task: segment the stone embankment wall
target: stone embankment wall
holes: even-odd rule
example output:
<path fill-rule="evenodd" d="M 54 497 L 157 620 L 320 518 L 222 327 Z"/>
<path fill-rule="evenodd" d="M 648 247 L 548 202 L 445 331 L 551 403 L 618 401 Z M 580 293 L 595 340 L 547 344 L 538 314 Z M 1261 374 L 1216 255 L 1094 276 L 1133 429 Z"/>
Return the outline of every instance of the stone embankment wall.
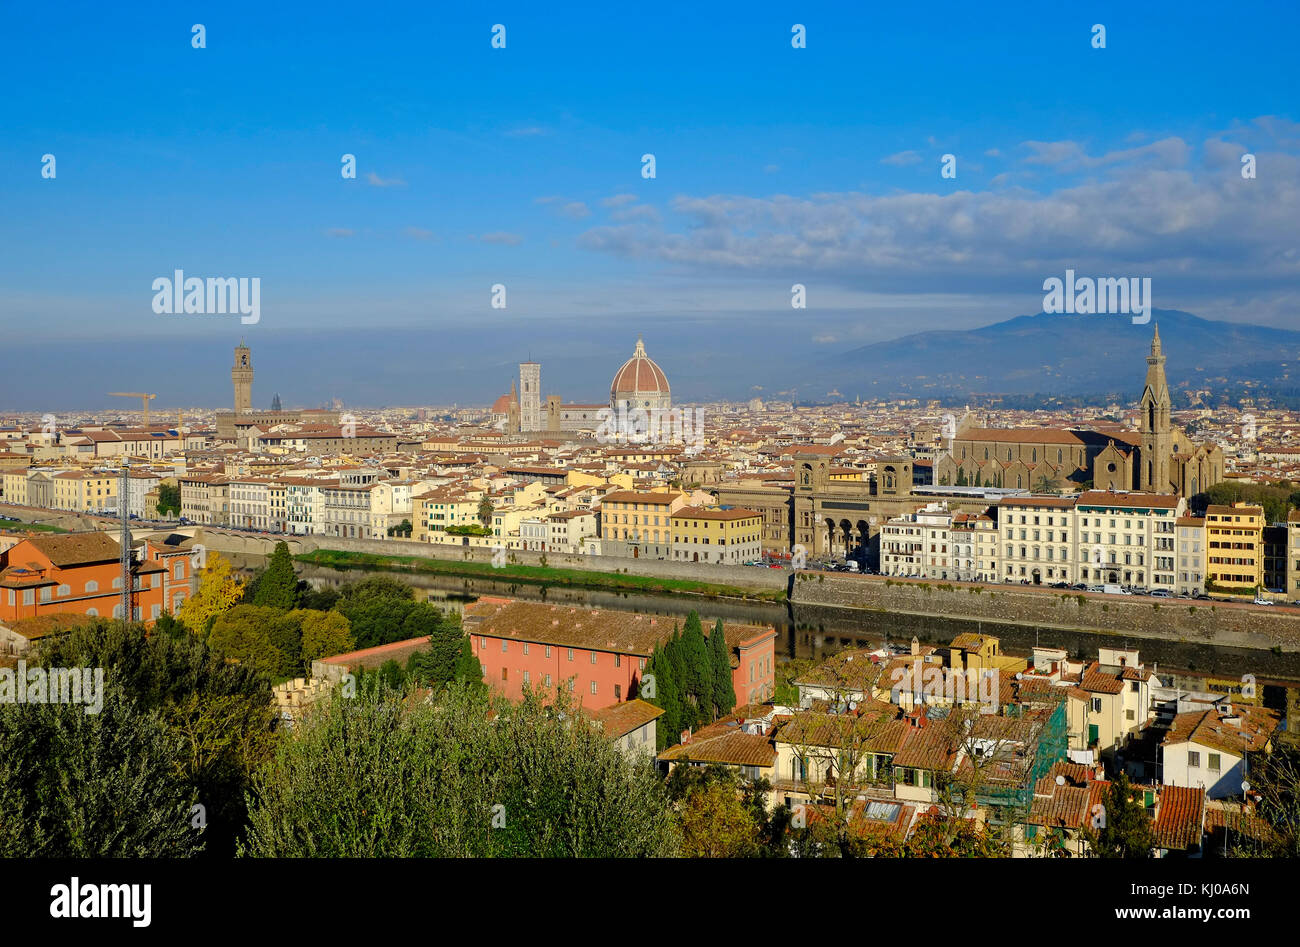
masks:
<path fill-rule="evenodd" d="M 550 568 L 568 568 L 607 573 L 625 572 L 630 575 L 704 582 L 761 591 L 787 589 L 790 580 L 791 570 L 602 556 L 574 555 L 513 550 L 507 553 L 507 565 L 540 566 L 543 554 Z M 413 556 L 444 561 L 492 563 L 492 549 L 411 542 L 398 540 L 351 539 L 317 536 L 266 536 L 204 528 L 197 538 L 208 548 L 224 553 L 254 555 L 270 555 L 278 541 L 285 540 L 292 555 L 306 554 L 319 549 L 393 556 Z"/>
<path fill-rule="evenodd" d="M 1300 609 L 1279 606 L 1261 607 L 1231 603 L 1086 593 L 1013 585 L 986 585 L 805 572 L 797 576 L 790 599 L 796 604 L 911 614 L 950 616 L 995 623 L 1075 629 L 1129 636 L 1147 636 L 1172 640 L 1205 641 L 1237 647 L 1278 648 L 1288 651 L 1300 650 Z"/>

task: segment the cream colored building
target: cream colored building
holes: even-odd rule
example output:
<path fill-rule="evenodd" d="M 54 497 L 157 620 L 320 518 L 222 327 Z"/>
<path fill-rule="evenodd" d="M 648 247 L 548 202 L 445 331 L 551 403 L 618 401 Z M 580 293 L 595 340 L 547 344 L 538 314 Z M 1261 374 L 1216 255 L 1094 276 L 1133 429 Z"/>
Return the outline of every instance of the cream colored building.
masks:
<path fill-rule="evenodd" d="M 762 515 L 756 511 L 736 508 L 726 509 L 714 509 L 690 506 L 680 508 L 671 514 L 672 560 L 738 565 L 761 557 L 762 543 Z"/>

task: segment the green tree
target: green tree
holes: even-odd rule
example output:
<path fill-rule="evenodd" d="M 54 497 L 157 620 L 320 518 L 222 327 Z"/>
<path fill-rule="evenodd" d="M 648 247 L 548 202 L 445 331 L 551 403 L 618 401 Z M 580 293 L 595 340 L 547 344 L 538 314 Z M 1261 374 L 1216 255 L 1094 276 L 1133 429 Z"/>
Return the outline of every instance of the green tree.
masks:
<path fill-rule="evenodd" d="M 475 691 L 486 692 L 482 665 L 478 658 L 474 655 L 471 641 L 468 636 L 463 636 L 455 668 L 455 679 L 457 683 L 464 685 Z"/>
<path fill-rule="evenodd" d="M 529 691 L 520 703 L 508 704 L 455 684 L 427 703 L 383 688 L 361 689 L 354 699 L 331 698 L 296 726 L 258 778 L 244 854 L 265 857 L 661 857 L 676 854 L 678 839 L 662 783 L 648 762 L 633 762 L 571 708 L 563 688 L 551 704 Z"/>
<path fill-rule="evenodd" d="M 682 637 L 679 645 L 685 669 L 685 689 L 687 693 L 687 701 L 692 709 L 691 716 L 693 728 L 714 720 L 714 670 L 699 614 L 692 610 L 685 621 Z"/>
<path fill-rule="evenodd" d="M 183 751 L 156 713 L 137 710 L 129 698 L 115 688 L 108 687 L 100 713 L 89 714 L 83 706 L 71 704 L 20 704 L 4 708 L 0 721 L 0 858 L 96 858 L 185 857 L 197 854 L 204 848 L 201 832 L 191 827 L 191 808 L 197 800 L 193 787 L 185 782 Z"/>
<path fill-rule="evenodd" d="M 400 640 L 408 636 L 403 633 L 404 623 L 415 605 L 412 587 L 392 577 L 379 575 L 368 577 L 362 581 L 344 586 L 335 608 L 348 619 L 357 648 L 364 649 Z"/>
<path fill-rule="evenodd" d="M 495 508 L 490 498 L 485 494 L 479 502 L 477 509 L 478 518 L 484 529 L 490 529 Z"/>
<path fill-rule="evenodd" d="M 101 621 L 45 642 L 31 661 L 58 668 L 102 668 L 108 691 L 124 695 L 139 713 L 157 713 L 168 729 L 167 746 L 177 748 L 180 755 L 173 761 L 191 796 L 205 807 L 207 827 L 200 833 L 208 852 L 223 858 L 230 855 L 247 818 L 247 791 L 253 771 L 269 757 L 275 738 L 269 679 L 250 668 L 228 662 L 201 640 L 186 632 L 177 636 L 147 634 L 141 625 Z M 40 764 L 51 773 L 57 773 L 61 765 L 45 755 Z M 0 748 L 0 770 L 12 757 Z M 144 756 L 129 765 L 147 768 Z M 0 801 L 0 812 L 10 815 L 10 808 Z"/>
<path fill-rule="evenodd" d="M 259 606 L 275 608 L 288 611 L 298 607 L 298 581 L 287 544 L 281 540 L 276 545 L 267 567 L 258 578 L 252 604 Z"/>
<path fill-rule="evenodd" d="M 302 671 L 302 631 L 299 621 L 302 613 L 286 613 L 274 608 L 251 605 L 238 605 L 216 618 L 208 637 L 208 642 L 212 648 L 241 663 L 275 678 L 292 677 Z"/>
<path fill-rule="evenodd" d="M 300 583 L 299 592 L 299 608 L 320 611 L 329 611 L 334 609 L 340 599 L 341 595 L 338 589 L 328 586 L 313 588 L 309 583 Z"/>
<path fill-rule="evenodd" d="M 716 717 L 723 717 L 731 713 L 736 704 L 731 661 L 731 650 L 726 643 L 722 620 L 718 619 L 709 638 L 710 661 L 713 667 L 713 693 L 712 700 Z"/>
<path fill-rule="evenodd" d="M 157 505 L 158 513 L 163 516 L 179 516 L 181 509 L 181 503 L 180 488 L 178 484 L 160 483 L 158 490 L 159 494 Z"/>
<path fill-rule="evenodd" d="M 301 657 L 305 669 L 310 669 L 312 662 L 319 659 L 348 653 L 356 649 L 348 619 L 339 612 L 299 609 L 289 613 L 289 618 L 297 622 L 301 630 Z"/>
<path fill-rule="evenodd" d="M 1134 798 L 1135 794 L 1126 775 L 1121 773 L 1111 784 L 1105 800 L 1100 809 L 1090 814 L 1091 824 L 1080 832 L 1087 843 L 1090 856 L 1104 858 L 1150 858 L 1155 845 L 1150 820 L 1142 803 Z"/>

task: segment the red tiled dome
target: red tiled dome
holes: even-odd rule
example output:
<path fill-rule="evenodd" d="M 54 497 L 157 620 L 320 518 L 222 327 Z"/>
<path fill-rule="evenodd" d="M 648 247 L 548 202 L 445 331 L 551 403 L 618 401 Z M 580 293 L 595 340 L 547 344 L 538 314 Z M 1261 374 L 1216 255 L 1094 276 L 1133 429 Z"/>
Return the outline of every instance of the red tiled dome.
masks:
<path fill-rule="evenodd" d="M 511 401 L 511 396 L 508 394 L 503 394 L 493 403 L 490 414 L 508 414 Z"/>
<path fill-rule="evenodd" d="M 643 343 L 639 337 L 634 354 L 616 373 L 611 384 L 611 398 L 617 399 L 619 395 L 660 393 L 666 395 L 670 393 L 669 383 L 664 373 L 655 362 L 646 355 Z"/>

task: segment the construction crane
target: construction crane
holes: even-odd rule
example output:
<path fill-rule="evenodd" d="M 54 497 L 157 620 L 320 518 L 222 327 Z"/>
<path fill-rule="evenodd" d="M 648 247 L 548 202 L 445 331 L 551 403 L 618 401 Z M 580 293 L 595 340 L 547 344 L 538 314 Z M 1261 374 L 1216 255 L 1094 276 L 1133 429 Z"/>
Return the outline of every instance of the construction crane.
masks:
<path fill-rule="evenodd" d="M 111 392 L 109 396 L 132 397 L 137 397 L 142 399 L 143 411 L 143 424 L 145 428 L 149 428 L 150 420 L 149 401 L 157 397 L 155 394 L 132 392 Z"/>

